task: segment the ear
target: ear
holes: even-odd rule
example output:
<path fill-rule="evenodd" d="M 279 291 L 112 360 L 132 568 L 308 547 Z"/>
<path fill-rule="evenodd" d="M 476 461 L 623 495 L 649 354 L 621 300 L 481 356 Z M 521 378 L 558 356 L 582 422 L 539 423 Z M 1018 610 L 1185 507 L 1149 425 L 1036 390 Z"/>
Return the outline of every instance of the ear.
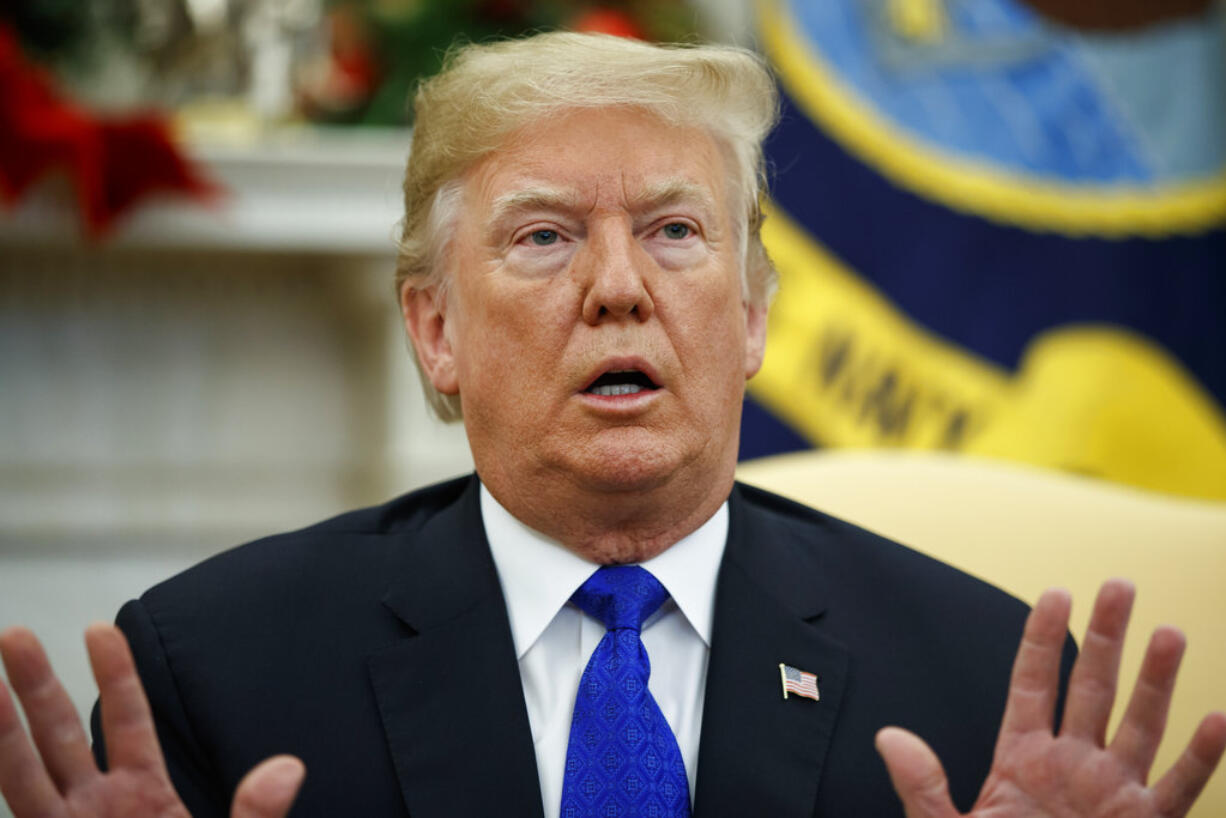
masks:
<path fill-rule="evenodd" d="M 409 282 L 405 282 L 400 289 L 400 304 L 406 331 L 411 339 L 423 371 L 435 388 L 444 395 L 456 395 L 459 391 L 454 353 L 446 329 L 446 300 L 439 297 L 436 288 L 416 289 Z"/>
<path fill-rule="evenodd" d="M 768 306 L 745 305 L 747 325 L 746 342 L 745 375 L 747 380 L 753 377 L 760 369 L 764 360 Z"/>

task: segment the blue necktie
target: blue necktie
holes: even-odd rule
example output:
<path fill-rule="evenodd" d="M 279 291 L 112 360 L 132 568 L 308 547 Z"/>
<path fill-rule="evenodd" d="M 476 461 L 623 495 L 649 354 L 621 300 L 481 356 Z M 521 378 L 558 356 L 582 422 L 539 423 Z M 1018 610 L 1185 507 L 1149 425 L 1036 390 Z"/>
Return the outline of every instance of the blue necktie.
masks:
<path fill-rule="evenodd" d="M 669 597 L 665 588 L 646 570 L 638 566 L 606 566 L 597 570 L 570 599 L 586 613 L 603 622 L 608 630 L 592 654 L 581 678 L 573 715 L 562 791 L 561 818 L 627 818 L 632 815 L 665 818 L 690 817 L 688 781 L 677 741 L 648 688 L 650 663 L 639 634 L 642 623 Z"/>

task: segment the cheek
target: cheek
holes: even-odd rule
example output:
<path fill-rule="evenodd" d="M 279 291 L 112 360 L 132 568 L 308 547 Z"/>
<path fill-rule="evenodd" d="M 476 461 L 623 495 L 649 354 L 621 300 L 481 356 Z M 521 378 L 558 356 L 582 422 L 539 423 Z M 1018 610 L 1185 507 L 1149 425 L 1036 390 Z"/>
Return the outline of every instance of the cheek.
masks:
<path fill-rule="evenodd" d="M 478 381 L 484 389 L 499 389 L 503 394 L 534 389 L 531 383 L 550 376 L 550 365 L 562 356 L 566 341 L 565 322 L 566 311 L 559 296 L 565 286 L 556 281 L 549 285 L 518 280 L 507 286 L 484 291 L 476 309 L 468 314 L 468 326 L 479 329 L 467 333 L 465 354 L 461 356 L 462 373 L 471 384 Z"/>
<path fill-rule="evenodd" d="M 682 312 L 680 317 L 685 350 L 679 350 L 686 368 L 692 372 L 696 381 L 702 385 L 703 401 L 719 407 L 730 401 L 739 403 L 744 382 L 746 329 L 745 316 L 738 287 L 736 292 L 705 292 L 700 289 L 691 289 L 681 304 Z"/>

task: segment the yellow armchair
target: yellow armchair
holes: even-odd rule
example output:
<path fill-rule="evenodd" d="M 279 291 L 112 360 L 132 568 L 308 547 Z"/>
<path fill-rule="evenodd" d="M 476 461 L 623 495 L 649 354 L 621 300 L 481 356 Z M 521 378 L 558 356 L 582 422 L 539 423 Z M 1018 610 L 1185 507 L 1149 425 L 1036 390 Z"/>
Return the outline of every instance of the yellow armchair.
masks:
<path fill-rule="evenodd" d="M 1113 731 L 1122 713 L 1150 633 L 1158 624 L 1175 624 L 1187 634 L 1189 646 L 1180 675 L 1166 733 L 1153 772 L 1158 776 L 1173 763 L 1205 713 L 1226 708 L 1226 504 L 1186 500 L 1072 475 L 1017 464 L 932 453 L 846 450 L 785 455 L 741 464 L 738 478 L 881 533 L 981 578 L 1032 604 L 1046 587 L 1067 587 L 1074 596 L 1071 630 L 1080 639 L 1086 627 L 1090 604 L 1102 580 L 1122 575 L 1137 585 L 1137 598 L 1122 661 L 1121 692 L 1112 719 Z M 1216 771 L 1190 818 L 1218 818 L 1226 814 L 1226 772 Z"/>

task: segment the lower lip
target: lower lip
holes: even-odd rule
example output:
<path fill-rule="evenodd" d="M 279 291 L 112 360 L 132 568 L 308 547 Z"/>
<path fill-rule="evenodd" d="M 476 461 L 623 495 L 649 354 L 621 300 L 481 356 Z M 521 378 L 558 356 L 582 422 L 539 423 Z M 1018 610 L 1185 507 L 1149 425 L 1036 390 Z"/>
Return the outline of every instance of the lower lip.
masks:
<path fill-rule="evenodd" d="M 583 402 L 590 407 L 606 411 L 634 411 L 644 408 L 657 399 L 664 390 L 658 388 L 653 390 L 644 390 L 636 393 L 606 396 L 588 392 L 577 393 Z"/>

